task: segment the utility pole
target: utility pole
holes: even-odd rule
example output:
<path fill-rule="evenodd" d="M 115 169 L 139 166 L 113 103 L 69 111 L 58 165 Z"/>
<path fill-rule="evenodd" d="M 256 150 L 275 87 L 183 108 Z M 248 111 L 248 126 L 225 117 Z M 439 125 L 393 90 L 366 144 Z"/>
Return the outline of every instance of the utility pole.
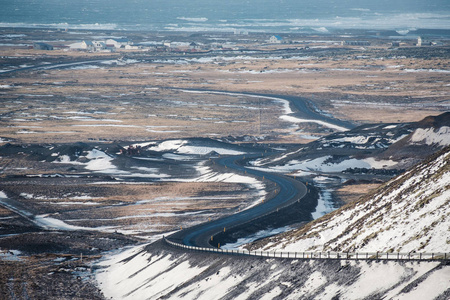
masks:
<path fill-rule="evenodd" d="M 258 98 L 259 115 L 259 127 L 258 134 L 260 137 L 261 133 L 261 114 L 262 116 L 261 107 L 261 98 Z"/>

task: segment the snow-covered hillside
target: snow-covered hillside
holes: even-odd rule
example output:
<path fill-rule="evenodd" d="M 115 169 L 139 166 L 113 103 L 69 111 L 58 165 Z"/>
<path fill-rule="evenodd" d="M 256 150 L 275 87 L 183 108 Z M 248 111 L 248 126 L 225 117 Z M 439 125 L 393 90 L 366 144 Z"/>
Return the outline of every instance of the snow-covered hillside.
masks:
<path fill-rule="evenodd" d="M 450 246 L 450 146 L 421 164 L 381 186 L 378 190 L 354 203 L 350 204 L 319 219 L 298 230 L 291 231 L 258 243 L 251 248 L 262 248 L 266 250 L 305 251 L 334 251 L 345 252 L 349 251 L 368 252 L 408 252 L 412 251 L 423 252 L 450 252 Z"/>
<path fill-rule="evenodd" d="M 224 255 L 184 250 L 172 247 L 161 241 L 133 248 L 111 256 L 97 265 L 98 271 L 96 277 L 99 285 L 107 298 L 118 299 L 374 299 L 450 299 L 450 267 L 445 262 L 385 261 L 308 260 Z M 253 244 L 253 248 L 275 250 L 303 251 L 310 250 L 325 251 L 329 250 L 346 251 L 392 251 L 449 252 L 450 174 L 450 146 L 423 163 L 385 184 L 377 191 L 355 203 L 344 207 L 315 221 L 301 229 L 282 234 Z"/>
<path fill-rule="evenodd" d="M 449 283 L 450 267 L 438 262 L 413 262 L 397 261 L 377 262 L 373 261 L 303 260 L 266 258 L 212 254 L 193 251 L 185 252 L 177 248 L 173 248 L 160 241 L 147 246 L 135 247 L 107 258 L 97 265 L 98 270 L 96 276 L 98 284 L 107 299 L 180 299 L 191 300 L 231 299 L 274 299 L 283 300 L 314 299 L 329 300 L 333 299 L 350 300 L 368 299 L 372 300 L 385 299 L 447 299 L 450 294 Z"/>

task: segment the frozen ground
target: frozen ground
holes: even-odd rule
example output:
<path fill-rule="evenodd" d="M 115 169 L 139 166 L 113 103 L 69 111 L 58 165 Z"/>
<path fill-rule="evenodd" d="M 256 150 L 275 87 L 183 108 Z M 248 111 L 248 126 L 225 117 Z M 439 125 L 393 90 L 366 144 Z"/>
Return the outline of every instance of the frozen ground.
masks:
<path fill-rule="evenodd" d="M 426 294 L 425 299 L 444 299 L 448 293 L 449 268 L 436 262 L 385 262 L 345 261 L 309 261 L 228 256 L 191 252 L 184 253 L 158 242 L 152 245 L 135 247 L 106 259 L 99 263 L 96 278 L 106 297 L 114 299 L 134 299 L 153 298 L 176 299 L 182 298 L 189 299 L 332 299 L 336 297 L 343 299 L 379 299 L 385 297 L 392 299 L 418 299 Z"/>

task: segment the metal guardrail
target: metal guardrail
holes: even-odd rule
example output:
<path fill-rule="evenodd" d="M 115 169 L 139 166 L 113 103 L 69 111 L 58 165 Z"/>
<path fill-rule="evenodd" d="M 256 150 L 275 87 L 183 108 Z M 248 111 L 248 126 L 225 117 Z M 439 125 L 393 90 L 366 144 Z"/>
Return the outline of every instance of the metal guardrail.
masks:
<path fill-rule="evenodd" d="M 415 252 L 403 253 L 362 252 L 294 252 L 272 251 L 260 251 L 234 250 L 215 248 L 209 248 L 190 246 L 185 245 L 173 242 L 164 237 L 163 240 L 170 245 L 178 248 L 204 252 L 217 253 L 228 255 L 239 255 L 272 258 L 304 259 L 318 259 L 341 260 L 400 260 L 413 261 L 411 260 L 420 261 L 446 261 L 450 260 L 450 253 L 417 253 Z"/>

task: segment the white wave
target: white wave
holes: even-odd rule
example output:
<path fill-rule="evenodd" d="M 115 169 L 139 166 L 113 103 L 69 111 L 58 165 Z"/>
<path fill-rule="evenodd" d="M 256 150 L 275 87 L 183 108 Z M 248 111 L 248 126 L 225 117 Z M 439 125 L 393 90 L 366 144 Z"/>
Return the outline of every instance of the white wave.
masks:
<path fill-rule="evenodd" d="M 370 9 L 362 8 L 352 8 L 349 10 L 356 11 L 367 12 L 372 11 Z"/>
<path fill-rule="evenodd" d="M 440 13 L 404 13 L 376 14 L 370 15 L 363 18 L 355 17 L 347 17 L 316 19 L 288 19 L 288 27 L 315 28 L 324 27 L 328 29 L 333 28 L 354 28 L 367 29 L 390 30 L 396 30 L 399 28 L 411 28 L 436 29 L 450 29 L 450 17 L 447 13 L 444 12 Z"/>
<path fill-rule="evenodd" d="M 204 17 L 177 17 L 177 19 L 182 20 L 193 22 L 204 22 L 208 21 L 208 18 Z"/>
<path fill-rule="evenodd" d="M 322 33 L 327 33 L 329 32 L 327 28 L 322 26 L 322 27 L 311 28 L 314 30 Z"/>

